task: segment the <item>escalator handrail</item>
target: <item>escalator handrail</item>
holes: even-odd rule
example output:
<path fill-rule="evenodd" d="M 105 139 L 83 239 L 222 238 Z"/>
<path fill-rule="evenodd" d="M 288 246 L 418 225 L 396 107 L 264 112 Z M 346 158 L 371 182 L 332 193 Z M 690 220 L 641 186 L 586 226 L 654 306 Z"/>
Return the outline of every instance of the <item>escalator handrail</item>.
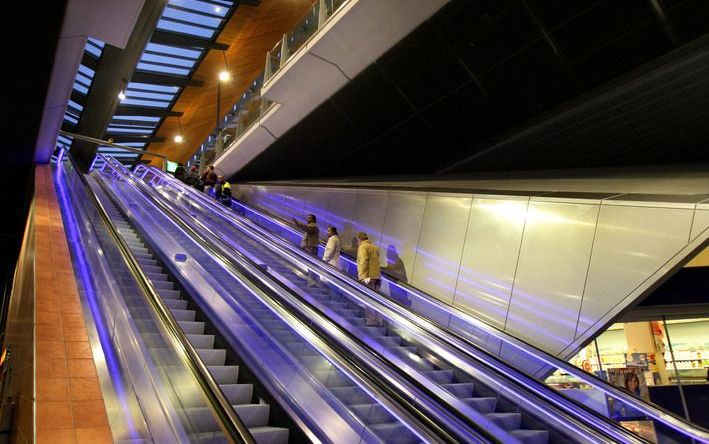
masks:
<path fill-rule="evenodd" d="M 690 422 L 685 419 L 654 404 L 636 397 L 598 377 L 579 369 L 571 364 L 505 332 L 450 305 L 446 304 L 415 288 L 394 279 L 389 280 L 468 323 L 512 346 L 535 357 L 544 363 L 573 375 L 585 383 L 603 392 L 613 398 L 619 398 L 624 403 L 641 412 L 645 415 L 691 438 L 704 442 L 709 442 L 709 430 Z M 270 235 L 267 240 L 276 242 L 321 272 L 341 281 L 354 281 L 347 283 L 372 297 L 380 297 L 381 295 L 351 278 L 320 261 L 306 254 L 286 240 Z M 235 219 L 234 215 L 211 199 L 200 193 L 159 169 L 143 167 L 148 171 L 190 191 L 192 196 L 196 196 L 229 219 Z M 283 228 L 295 233 L 300 233 L 289 225 L 275 217 L 265 215 L 263 212 L 240 202 L 236 205 L 241 205 L 258 215 L 272 221 Z M 435 324 L 439 329 L 446 330 L 448 334 L 471 346 L 476 346 L 470 340 L 430 320 L 425 320 L 424 324 Z M 406 308 L 394 303 L 385 304 L 390 307 L 395 306 L 394 310 L 400 313 L 405 311 L 414 315 L 414 319 L 421 319 L 419 315 Z M 260 226 L 253 229 L 264 234 Z"/>
<path fill-rule="evenodd" d="M 71 153 L 66 153 L 67 157 L 72 164 L 101 219 L 107 227 L 109 235 L 118 247 L 118 251 L 129 269 L 144 296 L 162 324 L 173 344 L 175 352 L 179 355 L 200 386 L 209 407 L 216 417 L 221 428 L 229 438 L 236 442 L 248 444 L 255 444 L 255 440 L 246 426 L 237 415 L 232 406 L 202 361 L 166 305 L 162 300 L 149 278 L 143 271 L 127 243 L 120 234 L 100 201 L 91 188 L 86 178 L 81 173 Z"/>
<path fill-rule="evenodd" d="M 514 369 L 497 358 L 493 357 L 487 352 L 473 345 L 476 351 L 466 353 L 467 357 L 482 363 L 489 369 L 493 369 L 498 374 L 497 378 L 501 375 L 508 380 L 534 393 L 546 402 L 569 412 L 574 416 L 590 423 L 607 434 L 625 442 L 637 442 L 637 437 L 614 422 L 582 405 L 578 405 L 574 400 L 560 395 L 555 391 L 549 389 L 546 385 L 531 377 Z M 226 211 L 223 207 L 219 205 L 212 199 L 207 198 L 201 193 L 195 191 L 195 195 L 199 195 L 207 203 L 220 211 Z M 462 362 L 463 358 L 455 355 L 455 361 Z M 460 353 L 460 347 L 453 346 L 456 351 Z M 440 341 L 440 337 L 434 336 L 434 340 Z M 268 244 L 268 239 L 261 239 Z M 418 329 L 423 328 L 413 323 Z M 421 316 L 414 313 L 413 316 Z M 351 289 L 346 291 L 352 293 Z M 352 333 L 344 332 L 350 335 Z M 443 341 L 449 345 L 450 343 Z"/>
<path fill-rule="evenodd" d="M 142 194 L 144 198 L 153 203 L 161 212 L 165 216 L 175 224 L 205 250 L 209 252 L 213 259 L 233 275 L 246 275 L 250 279 L 259 279 L 258 275 L 261 271 L 258 263 L 240 254 L 236 257 L 215 246 L 200 233 L 188 224 L 167 205 L 162 197 L 158 195 L 155 190 L 136 178 L 134 174 L 114 159 L 100 155 L 106 163 L 107 167 L 113 170 L 120 179 L 124 180 L 132 188 Z M 369 360 L 360 360 L 360 364 L 351 361 L 349 350 L 343 350 L 339 345 L 324 342 L 328 345 L 319 346 L 326 355 L 335 356 L 335 351 L 343 357 L 335 357 L 349 373 L 364 375 L 376 383 L 380 392 L 382 387 L 396 387 L 401 385 L 392 378 L 386 380 L 380 376 L 373 376 L 371 372 L 362 369 L 367 366 Z M 279 300 L 288 299 L 285 294 L 288 290 L 268 282 L 264 286 L 257 285 L 273 303 L 274 310 L 282 314 L 291 325 L 301 323 L 306 328 L 312 330 L 309 322 L 303 322 L 303 319 L 312 319 L 306 316 L 299 316 L 288 309 Z M 415 411 L 419 418 L 425 418 L 428 427 L 436 430 L 445 442 L 458 442 L 450 432 L 423 413 L 431 413 L 434 409 L 427 412 L 422 412 L 404 397 L 399 394 L 390 396 L 403 406 L 407 417 L 411 418 L 411 412 Z M 493 442 L 494 438 L 485 430 L 478 431 L 466 429 L 469 439 L 474 439 L 478 442 Z M 436 438 L 431 433 L 427 432 L 428 440 Z M 421 429 L 418 424 L 414 423 L 414 427 Z M 393 375 L 392 370 L 383 370 L 388 372 Z M 416 422 L 424 422 L 419 419 L 415 419 Z M 422 400 L 418 397 L 412 398 L 416 400 Z M 453 425 L 448 428 L 453 430 Z"/>

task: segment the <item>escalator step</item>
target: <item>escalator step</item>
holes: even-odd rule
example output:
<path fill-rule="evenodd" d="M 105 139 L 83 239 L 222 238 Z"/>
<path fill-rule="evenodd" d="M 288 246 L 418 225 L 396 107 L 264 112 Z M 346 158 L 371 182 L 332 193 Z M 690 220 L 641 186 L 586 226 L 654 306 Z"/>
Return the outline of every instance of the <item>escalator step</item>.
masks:
<path fill-rule="evenodd" d="M 168 299 L 180 299 L 182 293 L 178 290 L 166 289 L 158 289 L 158 292 L 161 297 Z"/>
<path fill-rule="evenodd" d="M 178 321 L 178 323 L 183 330 L 187 334 L 204 334 L 205 322 L 188 321 Z"/>
<path fill-rule="evenodd" d="M 450 384 L 452 381 L 455 373 L 451 370 L 434 370 L 432 371 L 426 372 L 426 375 L 436 382 L 440 384 Z"/>
<path fill-rule="evenodd" d="M 188 304 L 188 300 L 178 299 L 164 299 L 164 303 L 172 310 L 185 310 Z"/>
<path fill-rule="evenodd" d="M 226 357 L 226 349 L 196 349 L 197 352 L 205 365 L 211 366 L 218 365 L 224 365 Z"/>
<path fill-rule="evenodd" d="M 339 387 L 331 388 L 330 391 L 339 399 L 345 404 L 349 406 L 360 404 L 370 404 L 372 401 L 370 397 L 360 388 L 355 386 L 350 387 Z"/>
<path fill-rule="evenodd" d="M 194 321 L 196 317 L 196 312 L 192 310 L 176 309 L 171 309 L 170 311 L 175 319 L 179 321 Z"/>
<path fill-rule="evenodd" d="M 479 412 L 482 413 L 494 413 L 497 402 L 497 398 L 493 397 L 477 397 L 475 398 L 463 398 L 463 401 Z"/>
<path fill-rule="evenodd" d="M 510 434 L 519 439 L 521 443 L 526 444 L 547 444 L 549 441 L 549 432 L 545 430 L 513 430 Z"/>
<path fill-rule="evenodd" d="M 258 427 L 267 426 L 270 412 L 270 406 L 267 404 L 242 404 L 233 406 L 238 416 L 247 427 Z"/>
<path fill-rule="evenodd" d="M 192 345 L 196 349 L 205 349 L 212 348 L 214 345 L 215 335 L 193 334 L 187 334 L 188 339 Z"/>
<path fill-rule="evenodd" d="M 381 424 L 394 421 L 390 413 L 389 414 L 383 406 L 376 404 L 360 404 L 358 405 L 353 405 L 349 407 L 353 412 L 367 424 Z"/>
<path fill-rule="evenodd" d="M 249 430 L 257 443 L 260 444 L 288 444 L 289 430 L 285 428 L 266 426 L 262 427 L 258 427 L 250 428 Z"/>
<path fill-rule="evenodd" d="M 239 370 L 239 366 L 226 366 L 222 365 L 220 366 L 208 366 L 208 369 L 217 383 L 221 385 L 222 384 L 236 384 L 238 379 Z"/>
<path fill-rule="evenodd" d="M 390 444 L 405 444 L 419 442 L 416 436 L 411 433 L 404 425 L 398 422 L 393 423 L 377 424 L 368 426 L 367 429 L 372 432 L 385 443 Z"/>
<path fill-rule="evenodd" d="M 221 384 L 220 387 L 227 398 L 231 404 L 250 404 L 253 397 L 253 384 Z"/>
<path fill-rule="evenodd" d="M 371 338 L 386 347 L 397 347 L 401 345 L 403 341 L 401 337 L 397 336 L 379 336 Z"/>
<path fill-rule="evenodd" d="M 458 383 L 448 384 L 443 385 L 443 388 L 460 398 L 469 398 L 473 396 L 474 388 L 474 383 L 466 382 L 462 383 Z"/>
<path fill-rule="evenodd" d="M 314 375 L 324 386 L 329 388 L 340 387 L 349 387 L 353 385 L 353 382 L 342 373 L 333 369 L 334 370 L 329 371 L 325 371 L 315 372 Z"/>
<path fill-rule="evenodd" d="M 502 428 L 509 431 L 516 430 L 520 428 L 521 420 L 521 413 L 489 413 L 484 415 L 493 422 Z"/>

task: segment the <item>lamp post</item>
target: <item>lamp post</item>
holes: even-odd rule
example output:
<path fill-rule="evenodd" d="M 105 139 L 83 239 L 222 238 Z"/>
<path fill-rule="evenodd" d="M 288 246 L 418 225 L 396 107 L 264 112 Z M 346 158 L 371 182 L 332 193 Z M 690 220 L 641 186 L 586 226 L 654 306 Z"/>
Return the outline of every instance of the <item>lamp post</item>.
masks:
<path fill-rule="evenodd" d="M 215 144 L 215 159 L 221 154 L 223 142 L 220 127 L 220 115 L 221 89 L 221 84 L 230 80 L 231 76 L 228 70 L 228 67 L 225 52 L 222 51 L 225 69 L 219 73 L 218 77 L 217 90 L 216 115 L 215 128 L 216 137 Z"/>

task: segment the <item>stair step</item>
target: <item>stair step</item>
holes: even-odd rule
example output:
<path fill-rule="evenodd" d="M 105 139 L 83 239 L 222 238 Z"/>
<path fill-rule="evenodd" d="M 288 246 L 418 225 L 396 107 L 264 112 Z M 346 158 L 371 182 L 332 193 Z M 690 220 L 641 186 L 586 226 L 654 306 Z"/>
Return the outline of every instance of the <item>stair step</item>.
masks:
<path fill-rule="evenodd" d="M 510 434 L 520 440 L 521 443 L 526 444 L 547 444 L 549 441 L 549 432 L 545 430 L 526 430 L 523 429 L 519 430 L 514 430 L 510 432 Z"/>
<path fill-rule="evenodd" d="M 197 352 L 204 363 L 204 364 L 209 366 L 214 365 L 224 365 L 226 357 L 226 350 L 222 349 L 196 349 Z"/>
<path fill-rule="evenodd" d="M 236 384 L 238 380 L 239 368 L 238 366 L 228 365 L 223 365 L 221 366 L 208 366 L 208 369 L 217 383 L 221 385 L 222 384 Z"/>
<path fill-rule="evenodd" d="M 176 309 L 170 309 L 171 313 L 176 320 L 181 321 L 194 321 L 196 317 L 196 312 L 192 310 Z"/>
<path fill-rule="evenodd" d="M 178 321 L 178 323 L 183 330 L 187 334 L 203 334 L 205 327 L 205 322 L 189 321 Z"/>
<path fill-rule="evenodd" d="M 187 308 L 188 302 L 187 300 L 179 299 L 173 299 L 167 298 L 162 301 L 172 310 L 184 310 Z"/>
<path fill-rule="evenodd" d="M 253 384 L 221 384 L 220 387 L 224 394 L 227 398 L 231 404 L 250 404 L 253 396 Z"/>
<path fill-rule="evenodd" d="M 467 383 L 459 383 L 447 384 L 443 385 L 443 388 L 460 398 L 471 398 L 473 395 L 474 387 L 474 383 L 465 382 Z"/>
<path fill-rule="evenodd" d="M 268 425 L 268 422 L 270 410 L 270 406 L 267 404 L 242 404 L 238 405 L 233 405 L 234 409 L 239 417 L 248 428 L 264 426 Z"/>
<path fill-rule="evenodd" d="M 393 421 L 392 417 L 383 406 L 376 404 L 362 404 L 358 405 L 353 405 L 349 407 L 353 412 L 367 424 L 380 424 Z"/>
<path fill-rule="evenodd" d="M 255 441 L 259 444 L 288 444 L 289 430 L 286 428 L 266 426 L 248 428 Z"/>
<path fill-rule="evenodd" d="M 383 442 L 389 444 L 404 444 L 421 442 L 419 438 L 418 438 L 412 433 L 402 424 L 398 422 L 393 423 L 377 424 L 368 426 L 367 429 L 370 431 Z M 366 436 L 361 442 L 367 442 L 371 441 Z"/>
<path fill-rule="evenodd" d="M 323 371 L 315 372 L 314 375 L 324 386 L 329 388 L 340 387 L 349 387 L 353 385 L 353 382 L 346 376 L 342 373 L 334 369 L 329 371 Z"/>
<path fill-rule="evenodd" d="M 346 405 L 350 406 L 360 404 L 370 404 L 372 400 L 363 390 L 355 386 L 350 387 L 335 387 L 330 389 L 331 393 L 332 393 Z"/>
<path fill-rule="evenodd" d="M 484 415 L 499 426 L 507 431 L 516 430 L 520 428 L 521 420 L 521 413 L 489 413 Z"/>
<path fill-rule="evenodd" d="M 494 413 L 497 402 L 497 398 L 493 397 L 477 397 L 475 398 L 463 398 L 463 401 L 474 409 L 481 413 Z"/>
<path fill-rule="evenodd" d="M 179 290 L 169 289 L 158 289 L 158 292 L 161 297 L 168 299 L 180 299 L 181 297 L 181 293 Z"/>
<path fill-rule="evenodd" d="M 207 349 L 215 347 L 214 346 L 215 335 L 195 334 L 187 334 L 188 339 L 192 345 L 196 349 Z"/>
<path fill-rule="evenodd" d="M 449 384 L 453 381 L 454 374 L 453 370 L 435 370 L 426 372 L 426 375 L 434 381 L 440 384 Z"/>

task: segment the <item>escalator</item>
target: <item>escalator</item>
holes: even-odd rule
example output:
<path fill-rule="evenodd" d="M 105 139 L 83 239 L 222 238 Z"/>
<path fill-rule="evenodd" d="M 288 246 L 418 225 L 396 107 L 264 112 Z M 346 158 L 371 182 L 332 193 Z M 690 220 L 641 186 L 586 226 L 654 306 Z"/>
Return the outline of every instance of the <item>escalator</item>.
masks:
<path fill-rule="evenodd" d="M 564 400 L 551 404 L 544 399 L 535 399 L 535 391 L 539 385 L 529 378 L 519 378 L 511 382 L 508 375 L 514 375 L 514 370 L 504 365 L 495 368 L 487 363 L 488 369 L 468 363 L 459 364 L 461 356 L 439 348 L 431 338 L 390 316 L 386 325 L 372 327 L 364 325 L 361 299 L 354 303 L 349 294 L 345 296 L 335 288 L 324 286 L 317 288 L 321 295 L 313 297 L 314 289 L 307 284 L 307 271 L 300 273 L 291 266 L 274 262 L 279 257 L 270 257 L 271 261 L 251 257 L 252 261 L 281 279 L 280 273 L 292 272 L 291 278 L 303 281 L 289 288 L 321 314 L 325 313 L 385 359 L 389 365 L 399 369 L 404 368 L 408 376 L 423 386 L 425 391 L 439 402 L 439 406 L 453 407 L 458 416 L 486 428 L 493 436 L 506 442 L 542 442 L 595 441 L 594 435 L 600 433 L 559 411 L 559 406 L 569 406 Z M 643 442 L 606 420 L 576 405 L 577 414 L 607 435 L 600 441 Z M 208 219 L 208 213 L 182 213 L 182 223 L 194 238 L 202 238 L 203 234 L 196 230 L 194 220 Z M 249 256 L 249 250 L 258 250 L 259 246 L 240 238 L 243 246 L 233 245 L 240 253 Z M 112 172 L 127 182 L 137 182 L 115 162 Z M 177 213 L 168 208 L 170 201 L 164 201 L 156 204 L 177 219 Z M 147 196 L 155 193 L 136 183 L 132 184 Z M 583 431 L 569 433 L 568 427 L 581 427 Z M 216 251 L 222 248 L 220 254 L 230 254 L 223 247 L 215 246 Z M 349 399 L 345 402 L 353 409 L 356 401 Z M 216 231 L 202 225 L 202 232 Z M 281 283 L 288 288 L 289 282 Z M 231 256 L 230 260 L 240 261 Z M 154 195 L 151 200 L 158 201 Z"/>
<path fill-rule="evenodd" d="M 236 413 L 243 421 L 255 441 L 277 444 L 288 443 L 289 427 L 273 427 L 269 421 L 270 406 L 266 403 L 253 403 L 254 383 L 239 383 L 239 365 L 227 365 L 226 359 L 227 349 L 215 346 L 215 334 L 205 334 L 205 322 L 201 322 L 196 319 L 197 309 L 190 309 L 184 293 L 165 268 L 146 245 L 144 241 L 113 202 L 102 192 L 95 178 L 89 178 L 92 188 L 101 201 L 108 215 L 143 270 L 203 362 Z M 196 426 L 195 434 L 190 438 L 196 441 L 208 440 L 220 432 L 219 425 L 207 408 L 187 393 L 179 393 L 182 403 L 186 408 L 186 412 Z M 146 320 L 145 331 L 150 331 L 150 309 L 142 307 L 143 299 L 139 296 L 124 295 L 124 299 L 135 322 L 139 324 Z M 171 353 L 166 344 L 152 334 L 150 342 L 156 346 L 149 350 L 158 362 L 169 363 Z M 124 286 L 130 285 L 132 277 L 118 274 L 117 281 Z"/>
<path fill-rule="evenodd" d="M 392 301 L 380 301 L 379 309 L 389 314 L 384 326 L 370 327 L 364 325 L 362 306 L 375 307 L 377 302 L 367 305 L 365 297 L 379 297 L 359 284 L 300 252 L 285 240 L 264 229 L 268 228 L 279 234 L 294 235 L 283 223 L 272 220 L 252 208 L 236 203 L 239 213 L 245 213 L 254 220 L 241 217 L 157 170 L 140 170 L 140 175 L 176 207 L 181 207 L 204 229 L 233 242 L 234 250 L 246 250 L 276 275 L 297 286 L 313 306 L 358 334 L 360 339 L 375 349 L 387 348 L 397 356 L 389 361 L 398 367 L 413 369 L 409 374 L 421 374 L 461 400 L 514 436 L 534 442 L 544 442 L 544 437 L 537 433 L 540 426 L 539 417 L 534 417 L 477 381 L 472 381 L 471 374 L 451 365 L 412 337 L 411 332 L 398 328 L 392 320 L 398 315 L 412 320 L 412 310 Z M 486 350 L 542 385 L 546 375 L 556 369 L 564 370 L 593 387 L 615 405 L 625 405 L 644 414 L 646 419 L 653 422 L 660 442 L 707 442 L 707 431 L 653 405 L 647 404 L 571 366 L 462 313 L 458 313 L 417 291 L 392 281 L 384 288 L 406 290 L 409 298 L 419 298 L 418 308 L 428 319 L 415 319 L 413 323 L 447 337 L 446 341 L 471 357 L 480 356 L 481 350 Z M 314 273 L 326 284 L 313 289 L 308 275 Z M 576 405 L 573 401 L 557 395 L 560 405 Z M 445 328 L 441 328 L 440 319 L 446 319 Z M 547 399 L 555 398 L 555 394 L 546 393 Z M 358 291 L 362 298 L 352 297 Z"/>
<path fill-rule="evenodd" d="M 529 401 L 527 390 L 521 388 L 518 392 L 508 388 L 502 397 L 504 383 L 490 375 L 478 375 L 477 380 L 461 374 L 451 365 L 442 361 L 434 365 L 435 356 L 426 356 L 422 347 L 420 351 L 402 337 L 381 327 L 361 327 L 369 334 L 385 338 L 385 346 L 379 352 L 402 362 L 407 360 L 420 380 L 427 380 L 434 386 L 429 390 L 436 391 L 446 390 L 449 402 L 464 406 L 462 412 L 440 414 L 443 405 L 432 408 L 424 401 L 428 395 L 419 388 L 420 394 L 415 393 L 416 385 L 399 379 L 390 380 L 395 387 L 404 387 L 415 394 L 408 400 L 420 409 L 429 409 L 429 417 L 446 421 L 457 420 L 457 426 L 445 425 L 455 429 L 452 433 L 455 442 L 475 439 L 473 431 L 477 429 L 490 436 L 508 442 L 563 442 L 581 432 L 588 436 L 582 441 L 593 442 L 605 442 L 607 438 L 598 439 L 593 431 L 560 413 L 552 420 L 539 420 L 538 416 L 553 416 L 554 406 L 545 406 L 548 411 Z M 353 414 L 368 423 L 369 429 L 386 442 L 408 442 L 406 430 L 391 417 L 365 390 L 333 372 L 331 364 L 324 362 L 321 356 L 314 356 L 309 349 L 310 344 L 294 340 L 293 330 L 273 316 L 272 312 L 264 308 L 262 301 L 253 300 L 243 291 L 229 283 L 230 279 L 223 269 L 209 268 L 209 274 L 226 285 L 221 291 L 237 297 L 241 306 L 257 317 L 260 324 L 265 325 L 273 336 L 281 341 L 308 370 Z M 150 193 L 143 190 L 143 195 L 138 195 L 135 184 L 125 185 L 133 179 L 120 172 L 121 166 L 113 164 L 116 176 L 105 189 L 114 191 L 134 218 L 141 218 L 138 201 Z M 156 221 L 151 224 L 145 220 L 141 225 L 145 233 L 160 230 L 173 236 L 182 247 L 200 237 L 200 233 L 192 232 L 191 237 L 184 234 L 188 228 Z M 204 250 L 201 254 L 192 249 L 188 255 L 207 268 L 210 259 Z M 357 365 L 369 365 L 378 359 L 367 354 Z M 311 314 L 300 312 L 300 318 L 311 319 Z M 220 317 L 220 312 L 211 311 L 209 317 Z M 157 205 L 145 213 L 156 214 Z M 329 302 L 336 306 L 343 304 L 334 299 Z M 466 424 L 475 426 L 470 431 L 466 430 Z M 219 252 L 211 251 L 212 256 L 219 256 Z M 386 397 L 380 393 L 376 400 Z M 477 418 L 478 423 L 471 422 L 471 418 Z M 357 323 L 355 315 L 350 321 Z M 133 193 L 126 192 L 133 186 Z M 106 166 L 112 162 L 106 158 Z"/>

